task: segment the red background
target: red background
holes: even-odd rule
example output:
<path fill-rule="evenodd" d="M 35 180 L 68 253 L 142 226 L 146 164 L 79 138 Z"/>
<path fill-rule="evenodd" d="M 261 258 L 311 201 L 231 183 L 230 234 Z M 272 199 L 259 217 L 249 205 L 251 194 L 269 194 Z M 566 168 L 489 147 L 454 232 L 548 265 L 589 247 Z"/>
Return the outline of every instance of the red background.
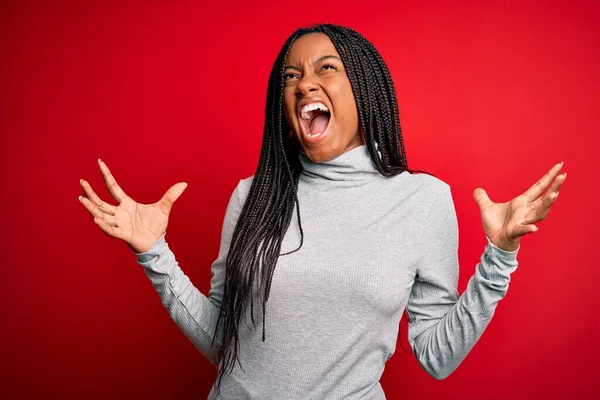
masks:
<path fill-rule="evenodd" d="M 371 2 L 295 1 L 264 3 L 200 2 L 3 2 L 0 11 L 0 145 L 2 226 L 0 292 L 0 396 L 4 398 L 205 398 L 217 372 L 173 324 L 128 246 L 103 234 L 77 200 L 80 177 L 88 180 L 104 200 L 110 200 L 95 161 L 99 156 L 108 164 L 124 190 L 140 203 L 156 202 L 172 184 L 184 180 L 190 185 L 174 207 L 167 238 L 183 269 L 204 294 L 209 290 L 210 265 L 217 255 L 221 225 L 227 201 L 238 180 L 254 173 L 260 149 L 268 74 L 281 44 L 296 27 L 316 22 L 340 23 L 358 30 L 374 43 L 389 65 L 397 90 L 409 167 L 430 171 L 452 186 L 460 229 L 460 292 L 464 290 L 486 243 L 472 190 L 482 186 L 494 201 L 506 201 L 526 190 L 554 164 L 563 160 L 568 177 L 547 220 L 538 225 L 541 230 L 522 239 L 519 268 L 489 327 L 471 353 L 449 378 L 437 382 L 422 370 L 409 349 L 404 319 L 396 355 L 387 363 L 382 382 L 388 398 L 451 399 L 589 398 L 599 394 L 600 318 L 595 232 L 598 221 L 598 168 L 600 9 L 596 1 L 492 2 Z"/>

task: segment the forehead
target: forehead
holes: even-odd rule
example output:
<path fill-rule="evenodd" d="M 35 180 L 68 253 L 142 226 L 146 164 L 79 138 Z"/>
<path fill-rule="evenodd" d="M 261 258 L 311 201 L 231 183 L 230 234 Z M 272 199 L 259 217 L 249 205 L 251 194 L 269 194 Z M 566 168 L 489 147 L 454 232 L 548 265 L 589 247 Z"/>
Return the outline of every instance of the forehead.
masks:
<path fill-rule="evenodd" d="M 297 65 L 307 62 L 312 62 L 325 55 L 329 55 L 340 56 L 328 36 L 323 33 L 317 32 L 303 35 L 294 41 L 287 58 L 286 64 Z"/>

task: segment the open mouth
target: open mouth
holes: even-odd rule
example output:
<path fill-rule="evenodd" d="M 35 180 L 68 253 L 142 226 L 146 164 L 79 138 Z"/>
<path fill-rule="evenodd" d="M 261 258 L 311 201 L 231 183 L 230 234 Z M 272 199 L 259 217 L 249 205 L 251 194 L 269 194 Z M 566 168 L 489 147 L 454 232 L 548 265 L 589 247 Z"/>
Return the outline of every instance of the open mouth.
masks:
<path fill-rule="evenodd" d="M 306 105 L 301 108 L 299 113 L 301 129 L 305 137 L 309 139 L 314 139 L 323 136 L 326 131 L 330 121 L 331 113 L 329 109 L 321 102 L 315 102 Z"/>

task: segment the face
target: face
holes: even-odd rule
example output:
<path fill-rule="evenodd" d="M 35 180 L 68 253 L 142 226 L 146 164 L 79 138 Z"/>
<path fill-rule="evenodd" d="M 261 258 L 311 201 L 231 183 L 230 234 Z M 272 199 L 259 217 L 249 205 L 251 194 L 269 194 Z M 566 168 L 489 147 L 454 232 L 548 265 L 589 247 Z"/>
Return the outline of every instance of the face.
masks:
<path fill-rule="evenodd" d="M 286 61 L 284 73 L 285 84 L 283 93 L 286 119 L 303 150 L 313 162 L 325 162 L 364 143 L 364 139 L 359 127 L 357 107 L 350 83 L 342 61 L 331 40 L 324 33 L 310 33 L 297 38 L 291 48 Z"/>

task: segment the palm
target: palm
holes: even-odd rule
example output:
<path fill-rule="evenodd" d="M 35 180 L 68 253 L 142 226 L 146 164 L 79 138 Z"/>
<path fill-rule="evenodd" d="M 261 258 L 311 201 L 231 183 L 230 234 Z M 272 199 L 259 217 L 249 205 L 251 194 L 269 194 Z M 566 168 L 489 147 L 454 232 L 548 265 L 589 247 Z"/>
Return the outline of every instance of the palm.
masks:
<path fill-rule="evenodd" d="M 115 213 L 115 221 L 117 226 L 121 228 L 123 237 L 126 242 L 130 243 L 132 248 L 137 249 L 145 248 L 144 244 L 149 242 L 165 233 L 168 223 L 168 216 L 160 208 L 157 203 L 150 205 L 136 203 L 132 198 L 126 198 L 117 207 Z"/>
<path fill-rule="evenodd" d="M 507 223 L 510 221 L 517 220 L 524 221 L 528 208 L 526 199 L 522 196 L 518 196 L 509 202 L 501 203 L 496 203 L 484 208 L 481 212 L 481 217 L 485 233 L 493 243 L 498 243 L 502 240 L 507 240 L 518 236 L 515 231 L 515 227 Z"/>
<path fill-rule="evenodd" d="M 137 254 L 149 250 L 152 246 L 166 231 L 168 220 L 172 205 L 187 187 L 187 183 L 178 183 L 171 187 L 159 201 L 150 205 L 138 203 L 124 193 L 116 182 L 108 168 L 103 162 L 99 161 L 99 165 L 107 187 L 114 199 L 118 202 L 117 206 L 111 205 L 101 200 L 86 181 L 81 180 L 81 184 L 87 197 L 79 197 L 84 206 L 94 217 L 97 224 L 107 235 L 124 240 Z"/>
<path fill-rule="evenodd" d="M 475 199 L 479 206 L 483 227 L 491 242 L 497 246 L 509 251 L 518 248 L 520 237 L 533 232 L 538 229 L 534 224 L 546 218 L 552 205 L 558 196 L 558 190 L 566 178 L 566 173 L 556 177 L 562 166 L 562 164 L 557 164 L 528 190 L 506 203 L 493 203 L 482 188 L 477 188 L 473 193 Z M 549 189 L 543 196 L 539 197 L 549 185 Z"/>

